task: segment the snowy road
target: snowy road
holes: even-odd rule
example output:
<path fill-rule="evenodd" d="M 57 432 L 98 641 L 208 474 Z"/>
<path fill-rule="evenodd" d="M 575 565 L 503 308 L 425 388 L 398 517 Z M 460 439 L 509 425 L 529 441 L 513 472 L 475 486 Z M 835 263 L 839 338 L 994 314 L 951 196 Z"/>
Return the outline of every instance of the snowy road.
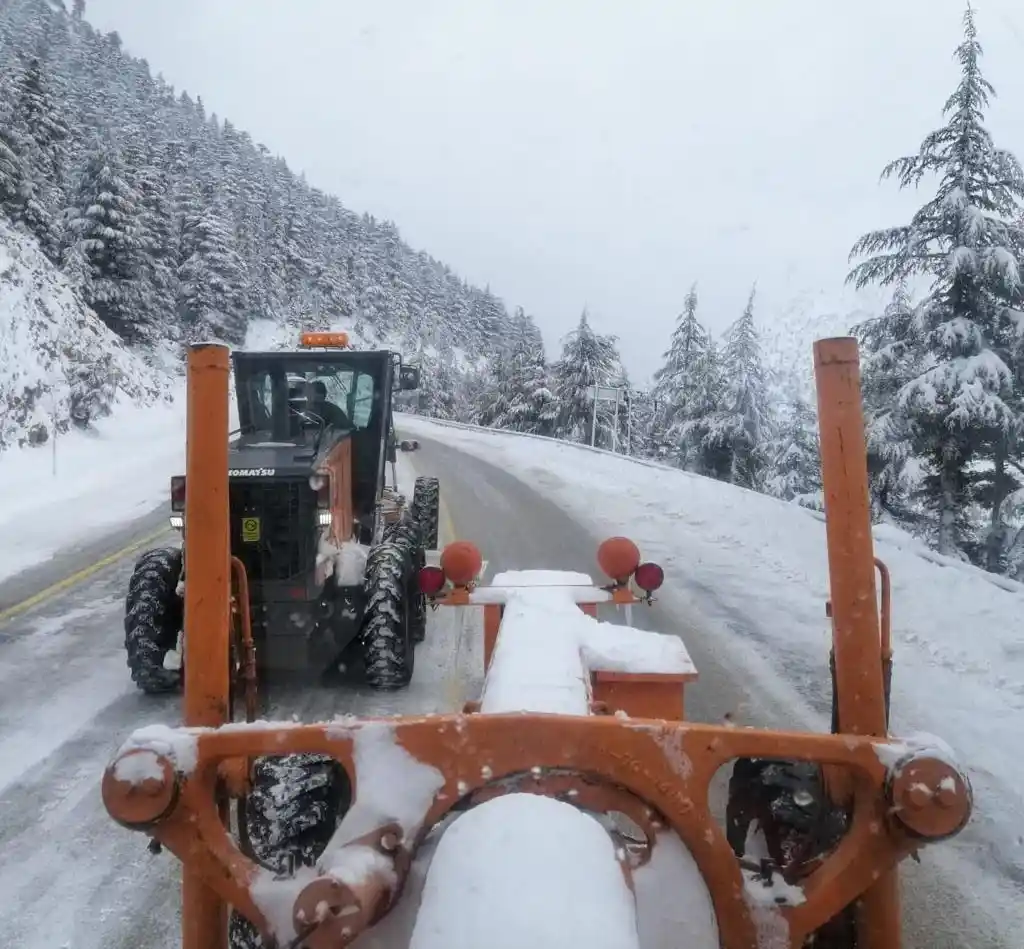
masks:
<path fill-rule="evenodd" d="M 123 658 L 121 610 L 132 557 L 103 567 L 71 588 L 56 590 L 29 609 L 0 622 L 0 894 L 0 945 L 31 949 L 170 949 L 178 944 L 178 862 L 168 855 L 150 856 L 143 836 L 122 830 L 109 819 L 99 799 L 98 780 L 115 744 L 132 728 L 145 723 L 178 721 L 178 699 L 143 697 L 132 687 Z M 486 462 L 417 435 L 424 446 L 412 459 L 419 473 L 440 475 L 446 507 L 442 521 L 442 540 L 455 533 L 475 540 L 489 564 L 487 572 L 527 567 L 592 571 L 597 538 L 522 481 Z M 478 631 L 470 613 L 442 610 L 432 615 L 427 642 L 419 648 L 414 685 L 398 695 L 318 690 L 276 712 L 307 717 L 346 712 L 373 714 L 454 709 L 477 690 Z M 753 679 L 731 663 L 704 616 L 698 616 L 684 597 L 668 591 L 652 610 L 635 610 L 633 624 L 684 635 L 702 676 L 687 706 L 692 717 L 714 721 L 743 708 L 742 718 L 779 726 L 790 723 L 784 704 L 752 685 Z M 972 928 L 964 898 L 938 882 L 925 857 L 924 867 L 906 866 L 907 949 L 1007 949 L 1018 944 Z M 0 612 L 70 575 L 100 563 L 113 551 L 158 529 L 163 511 L 131 524 L 97 546 L 64 555 L 61 561 L 0 586 Z"/>

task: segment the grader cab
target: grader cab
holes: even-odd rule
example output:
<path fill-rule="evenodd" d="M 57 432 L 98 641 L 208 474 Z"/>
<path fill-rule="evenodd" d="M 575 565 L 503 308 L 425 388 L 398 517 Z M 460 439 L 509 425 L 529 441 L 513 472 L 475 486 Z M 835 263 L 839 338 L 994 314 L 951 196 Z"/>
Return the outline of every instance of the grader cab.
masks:
<path fill-rule="evenodd" d="M 888 648 L 880 628 L 869 512 L 856 342 L 845 337 L 815 343 L 833 630 L 833 734 L 789 732 L 686 720 L 684 696 L 699 676 L 681 639 L 599 621 L 601 608 L 647 605 L 666 578 L 627 538 L 611 538 L 597 552 L 606 584 L 582 574 L 526 570 L 480 582 L 481 551 L 464 540 L 446 546 L 439 565 L 420 568 L 419 586 L 434 608 L 482 610 L 486 673 L 481 697 L 453 714 L 309 723 L 226 723 L 229 633 L 232 595 L 223 415 L 189 412 L 190 487 L 186 628 L 198 629 L 185 670 L 185 727 L 140 729 L 121 746 L 103 775 L 102 791 L 107 810 L 118 823 L 149 835 L 181 859 L 183 949 L 254 946 L 335 949 L 353 944 L 421 949 L 500 947 L 634 949 L 899 949 L 901 936 L 896 866 L 925 845 L 956 835 L 969 820 L 973 798 L 967 776 L 940 740 L 901 740 L 887 735 Z M 231 828 L 228 801 L 251 802 L 262 794 L 275 803 L 263 817 L 279 821 L 262 854 Z M 213 346 L 192 352 L 190 393 L 220 379 L 222 352 Z M 294 767 L 271 791 L 258 788 L 261 763 L 277 758 Z M 714 778 L 732 765 L 723 822 L 714 814 Z"/>
<path fill-rule="evenodd" d="M 232 352 L 231 357 L 240 427 L 229 442 L 227 431 L 218 434 L 228 447 L 226 504 L 232 561 L 245 588 L 249 648 L 235 636 L 237 686 L 251 695 L 254 675 L 264 684 L 283 677 L 330 680 L 340 666 L 362 666 L 369 687 L 389 691 L 407 686 L 414 673 L 415 648 L 425 633 L 425 604 L 415 582 L 416 571 L 437 543 L 440 486 L 437 478 L 417 478 L 410 504 L 398 491 L 392 466 L 392 484 L 388 484 L 388 463 L 397 460 L 392 404 L 396 393 L 419 385 L 419 369 L 403 365 L 397 352 L 353 350 L 346 333 L 303 332 L 297 350 Z M 176 691 L 181 683 L 180 664 L 167 663 L 168 652 L 190 652 L 188 637 L 182 637 L 183 591 L 189 591 L 187 545 L 147 550 L 138 560 L 127 590 L 124 621 L 127 664 L 137 687 L 148 693 Z M 186 535 L 198 528 L 187 512 L 187 489 L 206 473 L 195 461 L 199 474 L 171 477 L 171 524 Z M 258 668 L 248 670 L 249 684 L 242 682 L 247 652 Z M 218 416 L 226 407 L 203 404 Z"/>

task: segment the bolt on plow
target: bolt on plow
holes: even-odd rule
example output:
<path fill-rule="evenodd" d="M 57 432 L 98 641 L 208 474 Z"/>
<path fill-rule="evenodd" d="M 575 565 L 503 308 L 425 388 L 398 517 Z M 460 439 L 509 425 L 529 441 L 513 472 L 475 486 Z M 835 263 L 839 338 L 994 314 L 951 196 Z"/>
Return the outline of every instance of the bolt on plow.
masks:
<path fill-rule="evenodd" d="M 972 790 L 964 770 L 940 738 L 889 736 L 890 594 L 888 570 L 873 555 L 856 341 L 841 337 L 815 343 L 832 632 L 831 671 L 833 700 L 832 733 L 790 732 L 688 720 L 685 698 L 700 680 L 682 638 L 602 621 L 602 611 L 646 609 L 667 578 L 627 537 L 612 537 L 598 547 L 597 564 L 607 583 L 576 572 L 522 570 L 481 580 L 481 551 L 467 540 L 447 544 L 437 565 L 420 565 L 417 586 L 432 610 L 473 609 L 482 613 L 484 677 L 480 696 L 452 714 L 299 723 L 267 721 L 229 721 L 232 631 L 248 621 L 236 602 L 244 571 L 230 555 L 227 495 L 227 349 L 214 345 L 194 346 L 190 354 L 185 557 L 185 625 L 190 655 L 184 671 L 184 726 L 140 728 L 120 746 L 102 777 L 106 810 L 122 826 L 143 832 L 182 861 L 182 949 L 394 947 L 462 949 L 489 947 L 655 949 L 899 949 L 898 865 L 926 845 L 956 836 L 971 818 Z M 716 813 L 716 775 L 729 771 L 723 814 Z"/>

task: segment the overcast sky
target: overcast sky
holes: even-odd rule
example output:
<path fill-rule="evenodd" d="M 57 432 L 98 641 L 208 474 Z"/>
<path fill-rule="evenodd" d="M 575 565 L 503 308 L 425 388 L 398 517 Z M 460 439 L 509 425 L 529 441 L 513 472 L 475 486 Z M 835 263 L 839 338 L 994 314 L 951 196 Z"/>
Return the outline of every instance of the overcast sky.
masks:
<path fill-rule="evenodd" d="M 585 303 L 598 330 L 619 334 L 621 351 L 637 383 L 656 368 L 689 285 L 698 280 L 703 318 L 718 333 L 740 314 L 753 280 L 758 280 L 759 318 L 768 324 L 796 300 L 810 313 L 858 303 L 843 287 L 849 247 L 866 229 L 904 222 L 920 201 L 877 179 L 887 160 L 916 151 L 922 136 L 942 122 L 941 107 L 959 78 L 954 53 L 966 0 L 715 0 L 197 0 L 87 0 L 86 16 L 98 29 L 118 31 L 128 49 L 176 87 L 201 96 L 208 110 L 228 118 L 351 208 L 394 220 L 406 240 L 534 315 L 551 347 L 575 324 Z M 984 53 L 983 67 L 999 93 L 988 118 L 996 143 L 1024 157 L 1024 11 L 1019 0 L 973 0 Z"/>

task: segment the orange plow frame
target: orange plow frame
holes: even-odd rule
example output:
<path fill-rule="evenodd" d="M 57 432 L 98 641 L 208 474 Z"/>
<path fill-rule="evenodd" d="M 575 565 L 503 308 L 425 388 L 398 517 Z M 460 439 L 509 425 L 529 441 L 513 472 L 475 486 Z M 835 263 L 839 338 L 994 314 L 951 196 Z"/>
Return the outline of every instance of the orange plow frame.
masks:
<path fill-rule="evenodd" d="M 189 366 L 186 631 L 185 728 L 132 736 L 105 770 L 101 794 L 112 818 L 161 842 L 183 861 L 183 949 L 224 949 L 227 905 L 232 905 L 269 936 L 282 920 L 267 916 L 267 887 L 277 887 L 273 906 L 290 908 L 289 921 L 309 949 L 339 949 L 396 905 L 418 844 L 453 808 L 514 790 L 559 793 L 572 786 L 594 801 L 618 801 L 617 809 L 649 815 L 683 839 L 703 875 L 715 908 L 722 949 L 758 949 L 759 914 L 773 909 L 750 901 L 740 863 L 709 809 L 709 785 L 719 767 L 738 757 L 811 760 L 842 776 L 842 793 L 853 814 L 844 840 L 800 884 L 804 898 L 773 907 L 788 925 L 790 949 L 858 898 L 861 943 L 874 949 L 899 949 L 900 933 L 895 866 L 922 846 L 958 833 L 970 817 L 973 795 L 966 775 L 939 749 L 886 738 L 882 634 L 879 630 L 856 342 L 843 337 L 815 344 L 840 735 L 787 732 L 635 717 L 461 714 L 302 725 L 259 723 L 227 725 L 231 572 L 227 496 L 227 349 L 211 345 L 192 348 Z M 438 771 L 440 788 L 417 816 L 359 824 L 352 837 L 343 818 L 330 847 L 333 861 L 349 847 L 372 848 L 381 868 L 347 884 L 326 868 L 305 870 L 305 876 L 274 881 L 239 850 L 226 828 L 224 774 L 233 763 L 265 755 L 320 753 L 336 757 L 352 779 L 356 809 L 362 805 L 354 748 L 363 729 L 384 727 L 414 761 Z M 466 587 L 446 595 L 453 606 L 469 600 Z"/>

